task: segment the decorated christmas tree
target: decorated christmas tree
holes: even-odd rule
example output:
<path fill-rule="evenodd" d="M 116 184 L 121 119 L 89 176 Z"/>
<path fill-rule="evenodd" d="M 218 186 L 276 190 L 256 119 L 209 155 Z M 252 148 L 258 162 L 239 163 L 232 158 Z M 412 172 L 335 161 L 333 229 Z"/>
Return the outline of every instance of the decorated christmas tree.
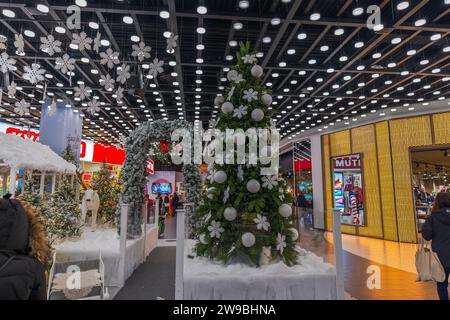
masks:
<path fill-rule="evenodd" d="M 105 222 L 114 222 L 119 203 L 120 194 L 122 189 L 120 181 L 120 177 L 116 178 L 113 177 L 105 162 L 103 162 L 101 168 L 94 177 L 92 181 L 92 189 L 98 192 L 100 200 L 100 205 L 99 209 L 98 214 Z"/>
<path fill-rule="evenodd" d="M 261 170 L 264 166 L 258 160 L 257 164 L 210 164 L 209 176 L 200 206 L 196 212 L 196 221 L 201 221 L 194 231 L 199 240 L 196 246 L 197 256 L 203 256 L 226 263 L 241 262 L 253 265 L 261 265 L 281 260 L 288 265 L 295 265 L 297 260 L 296 242 L 298 238 L 298 231 L 294 228 L 291 203 L 293 198 L 287 194 L 287 183 L 276 175 L 262 175 Z M 262 86 L 263 68 L 257 64 L 255 53 L 250 51 L 250 43 L 242 44 L 237 55 L 237 63 L 229 72 L 227 76 L 230 83 L 224 95 L 216 98 L 215 104 L 221 107 L 222 112 L 215 127 L 224 133 L 226 129 L 241 129 L 245 132 L 250 128 L 275 130 L 271 119 L 272 113 L 270 106 L 273 101 L 267 89 Z M 249 141 L 245 140 L 246 150 L 249 150 Z"/>

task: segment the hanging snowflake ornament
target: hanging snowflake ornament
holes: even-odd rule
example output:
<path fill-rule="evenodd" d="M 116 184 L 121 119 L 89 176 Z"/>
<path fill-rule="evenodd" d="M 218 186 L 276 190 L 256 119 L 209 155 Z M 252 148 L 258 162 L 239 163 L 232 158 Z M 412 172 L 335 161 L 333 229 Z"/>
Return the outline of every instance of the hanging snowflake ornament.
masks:
<path fill-rule="evenodd" d="M 244 94 L 243 99 L 249 101 L 247 102 L 252 102 L 254 100 L 258 100 L 258 92 L 257 92 L 253 90 L 255 89 L 251 88 L 247 90 L 244 90 Z"/>
<path fill-rule="evenodd" d="M 287 246 L 286 240 L 286 236 L 282 235 L 283 234 L 278 233 L 277 240 L 277 244 L 276 249 L 282 254 L 283 254 L 284 248 L 288 247 Z"/>
<path fill-rule="evenodd" d="M 256 56 L 253 54 L 248 54 L 244 56 L 243 55 L 242 60 L 243 60 L 245 64 L 252 64 L 256 62 L 257 62 Z"/>
<path fill-rule="evenodd" d="M 93 41 L 90 37 L 89 38 L 85 32 L 81 32 L 80 34 L 73 34 L 73 37 L 72 44 L 77 45 L 80 51 L 91 50 L 91 45 Z"/>
<path fill-rule="evenodd" d="M 109 48 L 105 51 L 107 52 L 102 52 L 100 53 L 100 57 L 102 58 L 100 62 L 103 65 L 107 65 L 110 69 L 114 68 L 114 66 L 120 63 L 119 56 L 119 52 L 115 52 L 110 48 Z"/>
<path fill-rule="evenodd" d="M 214 180 L 214 176 L 216 172 L 215 170 L 211 170 L 207 179 L 211 182 L 209 183 L 214 183 L 215 179 Z"/>
<path fill-rule="evenodd" d="M 230 195 L 230 188 L 229 185 L 225 191 L 224 190 L 223 202 L 225 205 L 228 200 Z"/>
<path fill-rule="evenodd" d="M 14 112 L 18 113 L 21 117 L 22 116 L 29 113 L 29 110 L 30 104 L 23 99 L 19 102 L 16 102 L 15 105 Z"/>
<path fill-rule="evenodd" d="M 234 117 L 240 119 L 241 119 L 246 115 L 248 114 L 248 108 L 247 106 L 243 106 L 241 105 L 240 107 L 234 110 Z"/>
<path fill-rule="evenodd" d="M 34 63 L 30 66 L 25 66 L 24 69 L 23 79 L 27 80 L 33 85 L 38 83 L 39 82 L 44 80 L 44 75 L 46 71 L 45 69 L 41 69 L 40 65 L 35 63 Z"/>
<path fill-rule="evenodd" d="M 171 35 L 167 40 L 167 46 L 166 50 L 167 52 L 172 54 L 177 46 L 177 42 L 179 37 L 178 35 L 171 34 Z"/>
<path fill-rule="evenodd" d="M 93 41 L 93 49 L 96 53 L 100 53 L 99 52 L 101 45 L 101 33 L 99 32 L 97 32 L 97 34 Z"/>
<path fill-rule="evenodd" d="M 13 98 L 14 98 L 17 91 L 17 85 L 14 81 L 7 87 L 8 91 L 8 97 Z"/>
<path fill-rule="evenodd" d="M 57 104 L 55 100 L 53 99 L 51 104 L 48 107 L 47 115 L 49 115 L 51 117 L 55 115 L 56 115 L 57 109 Z"/>
<path fill-rule="evenodd" d="M 115 84 L 115 80 L 108 74 L 106 76 L 102 75 L 100 80 L 100 84 L 108 91 L 112 91 L 114 88 Z"/>
<path fill-rule="evenodd" d="M 40 40 L 41 42 L 40 49 L 44 52 L 52 56 L 56 53 L 60 53 L 62 52 L 61 45 L 62 45 L 61 41 L 55 39 L 53 35 L 49 35 L 46 37 L 41 37 Z"/>
<path fill-rule="evenodd" d="M 243 79 L 243 75 L 242 74 L 238 74 L 235 78 L 234 81 L 237 85 L 238 84 L 243 81 L 246 81 Z"/>
<path fill-rule="evenodd" d="M 264 176 L 262 179 L 263 187 L 269 190 L 271 190 L 275 187 L 278 186 L 278 180 L 277 176 Z"/>
<path fill-rule="evenodd" d="M 17 54 L 21 55 L 24 54 L 24 48 L 25 44 L 24 39 L 22 34 L 15 34 L 15 38 L 14 45 L 17 50 Z"/>
<path fill-rule="evenodd" d="M 88 112 L 93 116 L 100 111 L 100 102 L 95 99 L 94 99 L 88 103 L 87 113 Z"/>
<path fill-rule="evenodd" d="M 5 52 L 3 52 L 0 56 L 0 71 L 5 74 L 8 72 L 11 72 L 16 70 L 15 63 L 16 65 L 16 60 L 12 58 L 10 58 L 8 54 Z"/>
<path fill-rule="evenodd" d="M 86 86 L 83 84 L 82 84 L 78 87 L 76 87 L 74 88 L 75 92 L 75 97 L 79 98 L 82 101 L 87 99 L 90 98 L 92 90 L 90 87 Z"/>
<path fill-rule="evenodd" d="M 5 36 L 1 35 L 0 36 L 0 50 L 6 50 L 7 48 L 7 38 Z"/>
<path fill-rule="evenodd" d="M 119 68 L 117 68 L 117 73 L 118 75 L 116 81 L 122 83 L 120 84 L 125 84 L 126 81 L 131 77 L 130 70 L 130 66 L 125 64 L 124 64 Z"/>
<path fill-rule="evenodd" d="M 63 57 L 57 57 L 55 63 L 56 61 L 55 69 L 60 70 L 61 70 L 62 73 L 66 74 L 70 71 L 76 70 L 75 69 L 75 59 L 70 57 L 68 54 L 64 54 Z"/>
<path fill-rule="evenodd" d="M 115 94 L 116 96 L 116 100 L 118 103 L 122 102 L 122 101 L 124 97 L 124 88 L 120 87 L 119 87 L 116 92 Z"/>
<path fill-rule="evenodd" d="M 210 237 L 220 239 L 221 234 L 225 231 L 225 229 L 221 227 L 221 223 L 213 220 L 208 228 L 208 229 L 210 232 Z"/>
<path fill-rule="evenodd" d="M 161 73 L 164 72 L 164 69 L 162 68 L 164 64 L 164 61 L 161 60 L 161 61 L 157 58 L 155 58 L 151 64 L 150 62 L 149 74 L 155 78 Z"/>
<path fill-rule="evenodd" d="M 141 62 L 142 62 L 146 59 L 150 58 L 150 52 L 152 49 L 151 47 L 147 46 L 146 46 L 144 42 L 140 42 L 139 45 L 135 44 L 132 47 L 133 51 L 132 52 L 132 56 L 136 58 Z"/>
<path fill-rule="evenodd" d="M 270 225 L 270 224 L 268 221 L 267 217 L 260 214 L 258 214 L 254 221 L 257 225 L 257 229 L 260 230 L 262 230 L 269 231 Z"/>

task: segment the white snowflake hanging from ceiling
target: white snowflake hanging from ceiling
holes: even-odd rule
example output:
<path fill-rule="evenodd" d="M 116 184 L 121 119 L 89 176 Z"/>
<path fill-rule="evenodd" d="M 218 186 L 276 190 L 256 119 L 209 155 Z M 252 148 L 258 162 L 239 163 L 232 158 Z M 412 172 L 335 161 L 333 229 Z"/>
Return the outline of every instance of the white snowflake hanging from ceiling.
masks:
<path fill-rule="evenodd" d="M 125 64 L 124 64 L 119 68 L 117 68 L 117 73 L 118 75 L 116 81 L 122 83 L 120 84 L 125 84 L 126 81 L 131 77 L 130 70 L 130 66 Z"/>
<path fill-rule="evenodd" d="M 177 35 L 171 34 L 171 35 L 167 40 L 167 46 L 166 51 L 169 53 L 173 53 L 175 48 L 177 47 L 177 43 L 179 36 Z"/>
<path fill-rule="evenodd" d="M 5 36 L 1 35 L 0 36 L 0 50 L 6 50 L 7 48 L 7 38 Z"/>
<path fill-rule="evenodd" d="M 106 52 L 102 52 L 100 53 L 100 57 L 102 58 L 100 62 L 102 65 L 106 65 L 111 69 L 116 65 L 120 63 L 119 56 L 119 52 L 115 52 L 110 48 L 108 48 Z"/>
<path fill-rule="evenodd" d="M 75 97 L 81 99 L 79 100 L 83 101 L 86 99 L 90 98 L 92 90 L 90 87 L 86 86 L 83 84 L 82 84 L 78 87 L 76 87 L 74 88 L 75 92 Z"/>
<path fill-rule="evenodd" d="M 120 87 L 119 87 L 116 92 L 115 94 L 116 96 L 116 100 L 118 103 L 122 102 L 122 100 L 124 97 L 124 88 Z"/>
<path fill-rule="evenodd" d="M 99 32 L 97 32 L 97 34 L 93 41 L 93 50 L 97 53 L 99 53 L 99 50 L 101 46 L 101 33 Z"/>
<path fill-rule="evenodd" d="M 17 54 L 22 55 L 24 54 L 24 48 L 25 44 L 24 39 L 22 34 L 15 34 L 15 38 L 14 45 L 15 46 L 17 50 Z"/>
<path fill-rule="evenodd" d="M 142 62 L 146 59 L 150 58 L 150 52 L 152 49 L 151 47 L 147 46 L 146 46 L 144 42 L 140 42 L 139 45 L 135 44 L 132 46 L 133 52 L 132 51 L 132 56 L 136 58 L 141 62 Z"/>
<path fill-rule="evenodd" d="M 164 72 L 163 65 L 164 65 L 164 61 L 161 60 L 161 61 L 157 58 L 155 58 L 151 64 L 150 62 L 149 74 L 155 78 L 160 74 Z"/>
<path fill-rule="evenodd" d="M 87 113 L 88 112 L 93 116 L 100 111 L 100 103 L 95 99 L 94 99 L 88 103 Z"/>
<path fill-rule="evenodd" d="M 14 81 L 7 87 L 8 91 L 8 95 L 10 98 L 14 98 L 17 91 L 17 85 Z"/>
<path fill-rule="evenodd" d="M 23 99 L 19 102 L 16 102 L 15 105 L 14 112 L 15 112 L 21 116 L 22 116 L 29 113 L 29 110 L 30 104 Z"/>
<path fill-rule="evenodd" d="M 39 82 L 44 80 L 44 75 L 46 71 L 47 70 L 41 69 L 41 68 L 39 64 L 34 63 L 30 66 L 24 66 L 24 70 L 23 79 L 27 80 L 32 84 L 36 84 Z"/>
<path fill-rule="evenodd" d="M 52 56 L 56 53 L 60 53 L 62 52 L 61 45 L 62 45 L 61 41 L 55 39 L 53 35 L 48 35 L 48 37 L 41 37 L 40 40 L 41 42 L 40 49 L 44 52 Z"/>
<path fill-rule="evenodd" d="M 61 70 L 64 74 L 66 74 L 70 71 L 76 70 L 75 69 L 75 59 L 70 57 L 68 54 L 64 54 L 63 57 L 57 57 L 56 59 L 56 63 L 55 67 L 57 70 Z"/>
<path fill-rule="evenodd" d="M 115 84 L 115 80 L 108 74 L 106 76 L 102 75 L 100 81 L 100 83 L 103 87 L 104 85 L 105 90 L 110 91 L 112 91 L 114 88 Z"/>
<path fill-rule="evenodd" d="M 48 107 L 47 115 L 49 115 L 51 117 L 55 115 L 56 115 L 57 109 L 57 104 L 55 100 L 53 99 L 51 104 Z"/>
<path fill-rule="evenodd" d="M 90 37 L 89 38 L 85 32 L 81 32 L 80 34 L 73 34 L 73 38 L 72 43 L 73 44 L 77 45 L 79 50 L 82 51 L 87 50 L 91 50 L 91 45 L 93 41 Z"/>
<path fill-rule="evenodd" d="M 16 60 L 12 58 L 10 58 L 8 54 L 5 52 L 3 52 L 0 56 L 0 71 L 5 74 L 5 73 L 14 71 L 16 70 L 15 63 L 16 65 Z"/>

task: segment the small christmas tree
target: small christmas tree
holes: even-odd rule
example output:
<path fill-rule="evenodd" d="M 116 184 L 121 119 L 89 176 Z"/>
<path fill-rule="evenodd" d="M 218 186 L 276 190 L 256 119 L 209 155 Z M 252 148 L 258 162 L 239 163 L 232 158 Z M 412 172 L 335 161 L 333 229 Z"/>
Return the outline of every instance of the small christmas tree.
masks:
<path fill-rule="evenodd" d="M 254 265 L 266 264 L 270 261 L 282 260 L 288 265 L 294 265 L 297 261 L 296 241 L 298 237 L 298 233 L 293 224 L 292 211 L 292 197 L 286 193 L 287 184 L 276 175 L 270 176 L 261 175 L 261 165 L 217 164 L 210 166 L 210 174 L 202 200 L 202 204 L 196 211 L 196 220 L 201 222 L 194 232 L 200 241 L 196 246 L 196 254 L 226 263 L 238 261 Z M 272 101 L 267 89 L 262 86 L 263 69 L 258 64 L 254 53 L 250 51 L 250 43 L 242 44 L 236 58 L 238 63 L 227 75 L 230 85 L 226 90 L 224 97 L 218 96 L 214 104 L 221 106 L 222 112 L 215 127 L 224 133 L 226 129 L 241 129 L 245 131 L 251 128 L 275 130 L 272 123 L 270 106 Z M 248 150 L 248 140 L 246 150 Z"/>
<path fill-rule="evenodd" d="M 92 189 L 98 192 L 100 200 L 100 205 L 99 209 L 98 214 L 105 222 L 114 222 L 116 217 L 116 213 L 118 208 L 121 191 L 120 174 L 116 180 L 112 175 L 105 162 L 103 162 L 101 168 L 94 177 L 92 181 Z"/>

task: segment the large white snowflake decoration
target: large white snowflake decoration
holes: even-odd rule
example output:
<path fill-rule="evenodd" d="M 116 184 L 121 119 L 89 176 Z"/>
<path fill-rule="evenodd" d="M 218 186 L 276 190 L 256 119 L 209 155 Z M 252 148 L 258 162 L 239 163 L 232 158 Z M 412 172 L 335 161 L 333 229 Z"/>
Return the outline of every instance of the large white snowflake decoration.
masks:
<path fill-rule="evenodd" d="M 95 99 L 94 99 L 88 103 L 88 105 L 87 112 L 88 112 L 92 115 L 94 115 L 100 111 L 100 103 Z"/>
<path fill-rule="evenodd" d="M 44 80 L 44 75 L 46 71 L 47 70 L 41 69 L 41 68 L 39 64 L 34 63 L 30 66 L 32 67 L 26 66 L 25 65 L 24 70 L 23 79 L 27 80 L 32 84 L 36 84 L 39 82 Z"/>
<path fill-rule="evenodd" d="M 116 65 L 120 63 L 119 56 L 119 52 L 115 52 L 110 48 L 109 48 L 105 51 L 107 52 L 102 52 L 100 53 L 100 57 L 102 58 L 100 62 L 102 65 L 106 65 L 111 69 Z"/>
<path fill-rule="evenodd" d="M 155 78 L 161 73 L 164 72 L 164 69 L 162 68 L 164 64 L 164 61 L 161 60 L 161 61 L 157 58 L 155 58 L 151 64 L 150 62 L 149 74 Z"/>
<path fill-rule="evenodd" d="M 234 110 L 234 114 L 233 116 L 239 119 L 241 119 L 246 115 L 248 114 L 248 108 L 247 106 L 243 106 L 241 105 L 240 107 Z"/>
<path fill-rule="evenodd" d="M 209 225 L 208 229 L 210 232 L 211 239 L 212 238 L 217 238 L 219 239 L 221 235 L 225 230 L 222 226 L 221 228 L 221 224 L 220 222 L 212 221 L 210 227 Z"/>
<path fill-rule="evenodd" d="M 93 41 L 90 37 L 89 38 L 85 32 L 81 32 L 80 34 L 73 34 L 73 38 L 72 43 L 73 44 L 77 45 L 79 50 L 82 51 L 87 50 L 91 50 L 91 45 Z"/>
<path fill-rule="evenodd" d="M 8 91 L 8 97 L 13 98 L 14 98 L 17 91 L 17 85 L 14 81 L 7 87 Z"/>
<path fill-rule="evenodd" d="M 276 249 L 282 254 L 283 254 L 284 248 L 288 247 L 287 246 L 286 240 L 286 236 L 282 235 L 283 234 L 278 233 L 277 238 L 277 244 Z"/>
<path fill-rule="evenodd" d="M 256 91 L 252 88 L 251 88 L 247 90 L 244 90 L 244 94 L 243 99 L 249 101 L 247 102 L 252 102 L 253 100 L 257 100 L 258 98 L 258 92 Z"/>
<path fill-rule="evenodd" d="M 125 84 L 126 81 L 131 77 L 130 70 L 130 66 L 125 64 L 124 64 L 119 68 L 117 69 L 117 73 L 118 75 L 116 81 L 122 83 L 120 84 Z"/>
<path fill-rule="evenodd" d="M 114 88 L 115 84 L 115 80 L 108 74 L 106 76 L 102 75 L 100 81 L 100 83 L 103 87 L 104 85 L 105 90 L 110 91 L 112 91 Z"/>
<path fill-rule="evenodd" d="M 254 221 L 257 225 L 257 229 L 260 230 L 262 230 L 269 231 L 270 225 L 270 224 L 268 221 L 267 217 L 260 214 L 258 214 Z"/>
<path fill-rule="evenodd" d="M 276 176 L 265 176 L 262 178 L 263 186 L 263 187 L 269 190 L 271 190 L 275 187 L 278 186 L 278 177 Z"/>
<path fill-rule="evenodd" d="M 177 43 L 179 36 L 177 35 L 171 34 L 171 35 L 167 40 L 167 46 L 166 51 L 169 53 L 173 53 L 175 48 L 177 47 Z"/>
<path fill-rule="evenodd" d="M 93 41 L 93 50 L 97 53 L 99 53 L 99 50 L 101 46 L 101 33 L 99 32 L 97 32 L 97 34 Z"/>
<path fill-rule="evenodd" d="M 74 88 L 75 92 L 75 97 L 79 98 L 82 101 L 86 99 L 90 98 L 91 94 L 92 91 L 90 87 L 86 86 L 83 84 L 82 84 L 78 87 L 76 87 Z"/>
<path fill-rule="evenodd" d="M 5 36 L 1 35 L 0 36 L 0 50 L 6 50 L 7 46 L 6 44 L 7 42 L 7 38 Z"/>
<path fill-rule="evenodd" d="M 57 57 L 56 59 L 56 63 L 55 68 L 62 71 L 62 73 L 66 74 L 70 71 L 76 70 L 75 69 L 75 59 L 70 57 L 68 54 L 64 54 L 63 57 Z"/>
<path fill-rule="evenodd" d="M 146 46 L 144 42 L 140 42 L 139 45 L 135 44 L 132 46 L 133 52 L 132 51 L 132 56 L 136 58 L 141 62 L 145 60 L 146 59 L 150 58 L 150 52 L 152 49 L 151 47 L 147 46 Z"/>
<path fill-rule="evenodd" d="M 14 112 L 18 113 L 21 117 L 22 116 L 29 113 L 29 110 L 30 104 L 23 99 L 19 102 L 16 102 L 15 105 Z"/>
<path fill-rule="evenodd" d="M 256 56 L 253 54 L 248 54 L 243 57 L 242 58 L 242 59 L 245 64 L 252 64 L 257 61 Z"/>
<path fill-rule="evenodd" d="M 57 109 L 57 104 L 55 100 L 53 99 L 51 104 L 48 107 L 47 115 L 51 117 L 55 115 L 56 115 Z"/>
<path fill-rule="evenodd" d="M 116 96 L 116 100 L 118 103 L 122 102 L 122 101 L 124 97 L 124 88 L 120 87 L 119 87 L 116 92 L 115 94 Z"/>
<path fill-rule="evenodd" d="M 12 58 L 10 58 L 8 54 L 5 52 L 3 52 L 0 56 L 0 71 L 5 74 L 5 73 L 14 71 L 16 70 L 15 63 L 16 65 L 16 60 Z"/>
<path fill-rule="evenodd" d="M 56 53 L 60 53 L 62 52 L 61 45 L 62 45 L 61 41 L 55 39 L 53 35 L 49 35 L 46 37 L 41 37 L 40 40 L 41 42 L 40 49 L 44 52 L 52 56 Z"/>
<path fill-rule="evenodd" d="M 17 50 L 17 54 L 21 55 L 24 54 L 24 48 L 25 44 L 24 39 L 22 34 L 15 34 L 15 38 L 14 45 L 15 46 Z"/>

